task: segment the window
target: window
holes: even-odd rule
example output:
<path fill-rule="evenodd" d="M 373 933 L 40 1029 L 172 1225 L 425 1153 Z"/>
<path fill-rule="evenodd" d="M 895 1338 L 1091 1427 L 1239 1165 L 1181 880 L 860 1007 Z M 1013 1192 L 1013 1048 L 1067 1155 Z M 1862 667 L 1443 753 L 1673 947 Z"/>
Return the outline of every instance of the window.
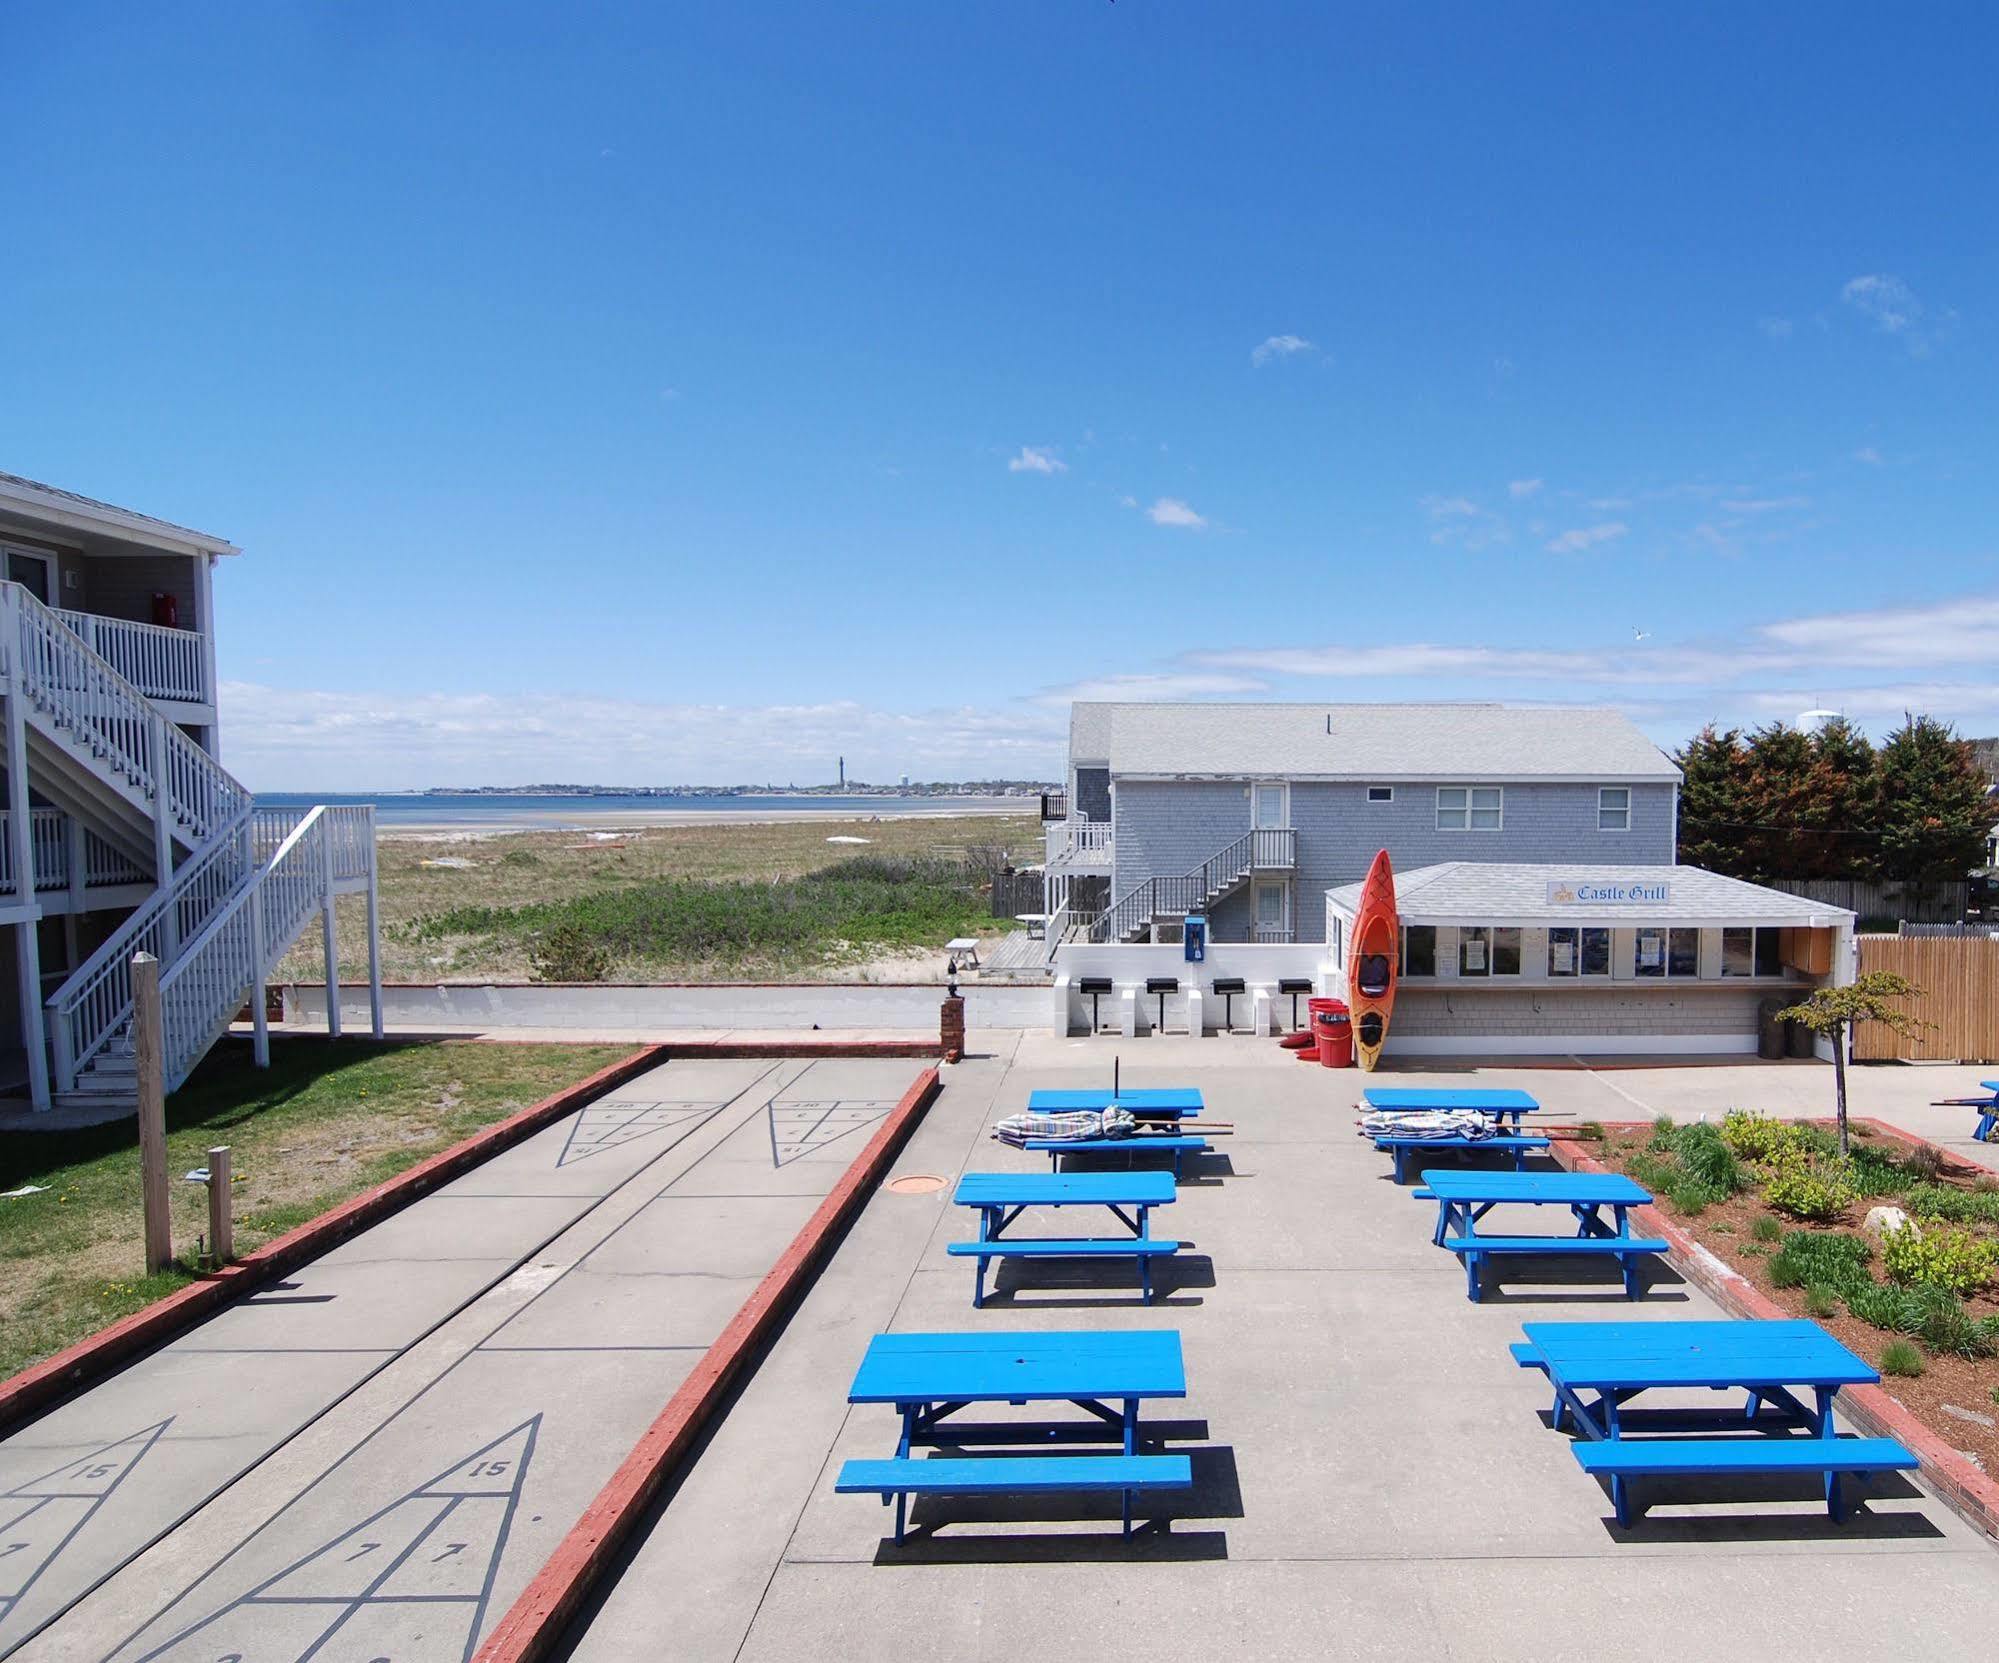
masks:
<path fill-rule="evenodd" d="M 1626 787 L 1604 787 L 1599 789 L 1598 830 L 1606 832 L 1621 832 L 1630 830 L 1630 789 Z"/>
<path fill-rule="evenodd" d="M 1288 825 L 1288 789 L 1283 783 L 1260 783 L 1253 787 L 1254 809 L 1254 824 L 1257 829 L 1285 829 Z"/>
<path fill-rule="evenodd" d="M 1394 799 L 1394 788 L 1390 786 L 1369 786 L 1367 790 L 1367 802 L 1372 803 L 1391 803 Z"/>
<path fill-rule="evenodd" d="M 1344 927 L 1344 920 L 1336 916 L 1331 919 L 1329 925 L 1329 958 L 1336 967 L 1343 965 L 1344 957 L 1343 947 Z"/>
<path fill-rule="evenodd" d="M 1436 973 L 1436 928 L 1432 926 L 1405 926 L 1402 930 L 1402 961 L 1401 974 L 1406 977 L 1434 977 Z"/>
<path fill-rule="evenodd" d="M 1635 973 L 1641 977 L 1693 977 L 1698 975 L 1698 951 L 1699 931 L 1693 928 L 1640 928 L 1636 934 Z"/>
<path fill-rule="evenodd" d="M 1459 976 L 1464 977 L 1485 977 L 1491 974 L 1491 930 L 1478 926 L 1466 926 L 1459 929 Z"/>
<path fill-rule="evenodd" d="M 1464 926 L 1459 930 L 1459 974 L 1466 977 L 1517 976 L 1521 974 L 1521 931 L 1514 927 Z"/>
<path fill-rule="evenodd" d="M 1497 786 L 1446 786 L 1437 789 L 1436 827 L 1439 831 L 1501 830 L 1503 815 L 1503 790 Z"/>
<path fill-rule="evenodd" d="M 1723 977 L 1773 977 L 1782 974 L 1779 932 L 1773 928 L 1730 927 L 1721 930 L 1722 952 L 1720 972 Z"/>
<path fill-rule="evenodd" d="M 1607 928 L 1572 927 L 1556 927 L 1549 930 L 1548 975 L 1552 978 L 1583 976 L 1608 976 L 1610 972 L 1611 934 Z"/>

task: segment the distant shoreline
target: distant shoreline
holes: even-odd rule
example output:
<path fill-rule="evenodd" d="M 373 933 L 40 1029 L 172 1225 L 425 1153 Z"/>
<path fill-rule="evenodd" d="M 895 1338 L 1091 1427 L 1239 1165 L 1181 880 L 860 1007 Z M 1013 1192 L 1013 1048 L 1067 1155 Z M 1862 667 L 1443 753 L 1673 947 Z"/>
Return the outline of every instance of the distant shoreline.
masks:
<path fill-rule="evenodd" d="M 610 806 L 608 798 L 605 809 L 580 816 L 552 812 L 539 814 L 495 812 L 489 817 L 426 821 L 420 815 L 377 822 L 377 838 L 431 841 L 478 840 L 497 836 L 568 831 L 610 835 L 626 831 L 732 825 L 844 822 L 1022 816 L 1038 815 L 1038 805 L 1029 799 L 963 799 L 926 808 L 901 807 L 878 811 L 805 807 L 781 810 L 644 810 Z"/>

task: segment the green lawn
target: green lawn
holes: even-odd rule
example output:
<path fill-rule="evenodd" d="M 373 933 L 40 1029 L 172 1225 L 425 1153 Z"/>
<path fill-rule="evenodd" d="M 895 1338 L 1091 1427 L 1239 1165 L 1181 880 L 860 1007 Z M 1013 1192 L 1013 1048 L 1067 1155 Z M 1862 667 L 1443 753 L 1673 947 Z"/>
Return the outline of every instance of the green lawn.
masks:
<path fill-rule="evenodd" d="M 166 1105 L 176 1265 L 158 1276 L 144 1277 L 136 1122 L 129 1120 L 80 1131 L 0 1135 L 0 1191 L 42 1184 L 44 1193 L 0 1201 L 0 1378 L 5 1378 L 193 1279 L 198 1236 L 206 1230 L 206 1190 L 180 1176 L 205 1164 L 208 1147 L 226 1144 L 233 1150 L 239 1254 L 630 1053 L 621 1046 L 288 1040 L 273 1042 L 271 1069 L 252 1068 L 247 1043 L 223 1043 Z"/>

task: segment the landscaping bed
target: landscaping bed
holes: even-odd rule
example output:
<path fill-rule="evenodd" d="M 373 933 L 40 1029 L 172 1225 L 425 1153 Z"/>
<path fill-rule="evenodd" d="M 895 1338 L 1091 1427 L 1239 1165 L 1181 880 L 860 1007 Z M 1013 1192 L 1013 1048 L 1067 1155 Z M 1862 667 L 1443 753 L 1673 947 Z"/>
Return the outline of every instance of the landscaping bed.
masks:
<path fill-rule="evenodd" d="M 1666 1216 L 1781 1309 L 1819 1322 L 1884 1373 L 1883 1387 L 1944 1441 L 1969 1456 L 1988 1474 L 1999 1476 L 1999 1177 L 1953 1160 L 1932 1145 L 1855 1122 L 1848 1158 L 1841 1160 L 1831 1124 L 1788 1122 L 1734 1111 L 1720 1123 L 1609 1127 L 1593 1149 L 1599 1160 L 1645 1184 Z M 1870 1234 L 1861 1227 L 1870 1208 L 1898 1207 L 1914 1228 Z"/>

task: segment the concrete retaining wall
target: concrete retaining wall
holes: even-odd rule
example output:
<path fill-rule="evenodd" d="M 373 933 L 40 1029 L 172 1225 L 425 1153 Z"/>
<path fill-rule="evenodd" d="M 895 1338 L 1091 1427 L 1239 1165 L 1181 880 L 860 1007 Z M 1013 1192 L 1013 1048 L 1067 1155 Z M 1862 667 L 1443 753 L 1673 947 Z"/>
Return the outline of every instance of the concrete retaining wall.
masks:
<path fill-rule="evenodd" d="M 883 984 L 686 985 L 392 984 L 383 989 L 385 1025 L 392 1031 L 474 1026 L 496 1030 L 540 1027 L 606 1031 L 694 1029 L 902 1029 L 936 1034 L 945 990 L 941 985 Z M 1046 986 L 967 985 L 962 986 L 969 1028 L 1047 1030 L 1051 995 Z M 323 984 L 294 984 L 285 989 L 286 1021 L 323 1022 L 326 1011 Z M 341 1009 L 350 1031 L 366 1031 L 369 1005 L 365 984 L 342 984 Z"/>

